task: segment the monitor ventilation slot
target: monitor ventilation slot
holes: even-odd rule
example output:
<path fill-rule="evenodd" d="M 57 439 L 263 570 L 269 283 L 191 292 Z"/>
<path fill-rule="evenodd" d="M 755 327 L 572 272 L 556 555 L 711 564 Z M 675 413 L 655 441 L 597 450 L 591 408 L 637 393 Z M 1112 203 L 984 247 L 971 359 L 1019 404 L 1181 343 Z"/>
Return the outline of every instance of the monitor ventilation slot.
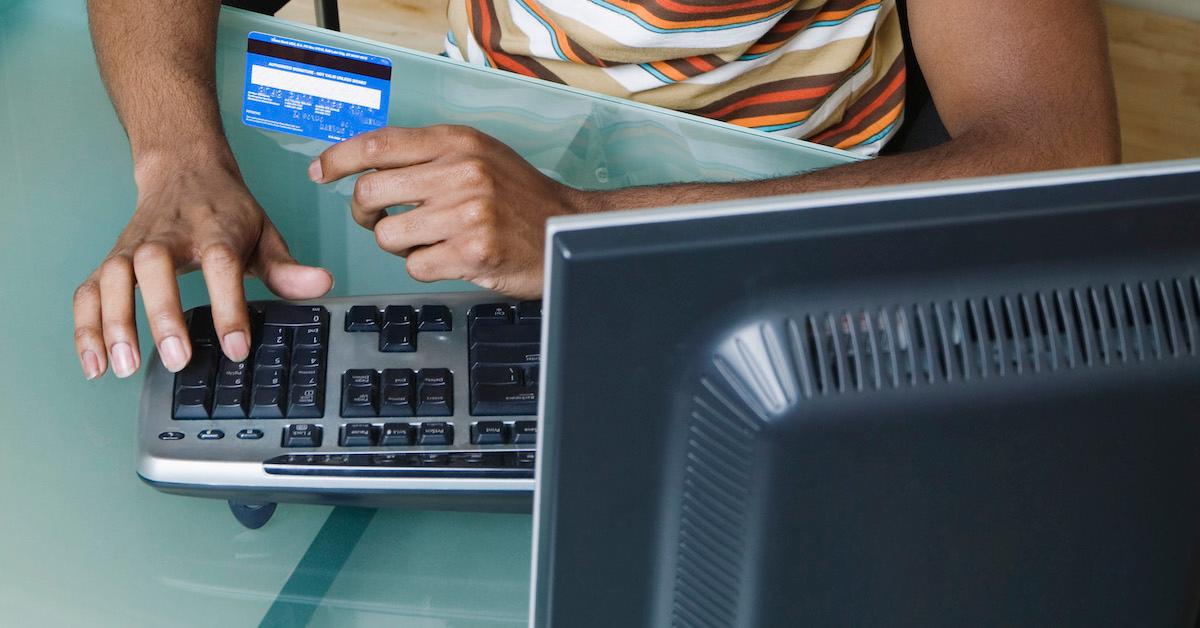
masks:
<path fill-rule="evenodd" d="M 962 300 L 930 302 L 876 310 L 847 310 L 811 314 L 787 321 L 786 329 L 800 394 L 808 398 L 831 394 L 1013 376 L 1197 355 L 1197 320 L 1200 315 L 1200 280 L 1193 278 L 1033 292 Z"/>

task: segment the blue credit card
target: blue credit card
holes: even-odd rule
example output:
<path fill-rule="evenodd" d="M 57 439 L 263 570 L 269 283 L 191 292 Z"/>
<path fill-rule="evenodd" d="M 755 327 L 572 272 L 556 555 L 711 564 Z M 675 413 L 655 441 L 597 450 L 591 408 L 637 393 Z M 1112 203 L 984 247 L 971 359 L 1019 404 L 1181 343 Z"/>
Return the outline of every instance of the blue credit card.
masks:
<path fill-rule="evenodd" d="M 248 37 L 242 121 L 245 125 L 334 142 L 387 125 L 392 63 L 388 58 L 251 31 Z"/>

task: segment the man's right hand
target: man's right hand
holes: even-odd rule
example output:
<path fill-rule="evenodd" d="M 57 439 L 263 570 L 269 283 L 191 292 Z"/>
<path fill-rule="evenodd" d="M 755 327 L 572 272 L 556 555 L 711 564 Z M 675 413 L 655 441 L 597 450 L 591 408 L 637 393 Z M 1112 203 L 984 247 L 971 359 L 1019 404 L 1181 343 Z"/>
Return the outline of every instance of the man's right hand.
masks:
<path fill-rule="evenodd" d="M 201 269 L 209 291 L 214 325 L 225 356 L 237 362 L 249 357 L 250 331 L 242 280 L 247 272 L 260 278 L 272 292 L 286 299 L 318 298 L 332 287 L 332 277 L 325 269 L 300 265 L 290 254 L 283 238 L 247 189 L 235 168 L 211 163 L 171 163 L 152 168 L 139 168 L 137 209 L 110 253 L 79 287 L 74 296 L 75 344 L 84 374 L 90 380 L 102 375 L 110 363 L 116 377 L 127 377 L 137 370 L 141 362 L 135 319 L 134 287 L 140 287 L 150 329 L 164 366 L 174 373 L 184 367 L 192 355 L 180 302 L 177 275 Z"/>

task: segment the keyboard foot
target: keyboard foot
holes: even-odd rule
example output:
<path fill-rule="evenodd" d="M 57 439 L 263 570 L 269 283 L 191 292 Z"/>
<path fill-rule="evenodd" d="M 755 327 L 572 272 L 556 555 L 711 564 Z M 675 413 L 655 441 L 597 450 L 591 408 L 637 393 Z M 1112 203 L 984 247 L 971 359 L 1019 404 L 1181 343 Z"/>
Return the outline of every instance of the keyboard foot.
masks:
<path fill-rule="evenodd" d="M 268 522 L 276 510 L 277 503 L 255 504 L 245 503 L 229 500 L 228 503 L 230 509 L 235 518 L 244 526 L 249 529 L 256 529 L 260 528 Z"/>

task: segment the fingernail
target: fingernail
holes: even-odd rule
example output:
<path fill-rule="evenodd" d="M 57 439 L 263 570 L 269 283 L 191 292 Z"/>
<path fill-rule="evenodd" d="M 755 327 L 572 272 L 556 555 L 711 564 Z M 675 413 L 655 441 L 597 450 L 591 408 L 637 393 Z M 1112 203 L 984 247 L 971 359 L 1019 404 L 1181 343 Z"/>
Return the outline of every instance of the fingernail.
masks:
<path fill-rule="evenodd" d="M 84 373 L 87 380 L 92 380 L 101 375 L 98 358 L 94 352 L 90 350 L 85 350 L 81 356 L 81 361 Z"/>
<path fill-rule="evenodd" d="M 308 168 L 308 175 L 311 180 L 315 182 L 320 183 L 323 177 L 322 168 L 320 159 L 315 159 L 310 164 Z"/>
<path fill-rule="evenodd" d="M 129 344 L 122 342 L 112 346 L 110 350 L 113 366 L 113 371 L 116 376 L 120 378 L 124 378 L 133 374 L 135 367 L 133 352 Z"/>
<path fill-rule="evenodd" d="M 241 331 L 235 331 L 224 336 L 223 342 L 226 355 L 233 361 L 240 361 L 244 360 L 248 357 L 249 349 L 245 333 Z"/>
<path fill-rule="evenodd" d="M 186 364 L 186 358 L 183 346 L 179 338 L 173 336 L 169 336 L 162 341 L 159 346 L 160 356 L 165 367 L 172 372 L 176 372 L 183 368 Z"/>

